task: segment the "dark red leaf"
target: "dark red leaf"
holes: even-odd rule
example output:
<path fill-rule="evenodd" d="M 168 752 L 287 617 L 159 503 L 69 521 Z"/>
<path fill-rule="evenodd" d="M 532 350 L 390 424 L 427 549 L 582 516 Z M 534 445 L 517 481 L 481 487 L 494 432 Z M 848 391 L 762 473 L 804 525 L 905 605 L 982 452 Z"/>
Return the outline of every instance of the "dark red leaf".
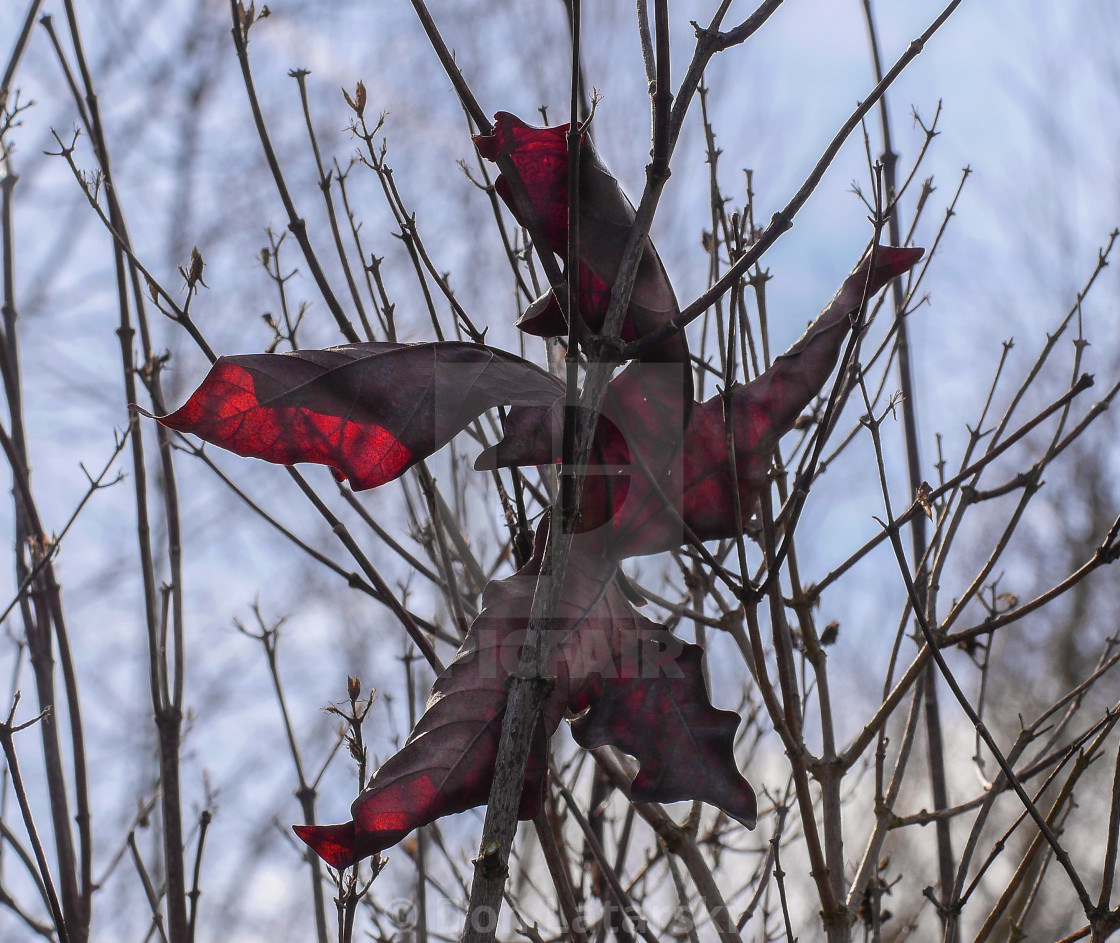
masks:
<path fill-rule="evenodd" d="M 168 427 L 193 434 L 238 454 L 284 464 L 309 462 L 326 465 L 358 490 L 374 487 L 394 478 L 441 447 L 487 408 L 510 402 L 531 408 L 550 405 L 563 385 L 548 373 L 516 356 L 481 345 L 451 342 L 418 344 L 366 343 L 313 351 L 221 357 L 183 407 L 159 420 Z"/>
<path fill-rule="evenodd" d="M 870 258 L 865 258 L 848 277 L 835 297 L 799 340 L 773 362 L 772 367 L 756 379 L 733 390 L 731 406 L 740 504 L 744 517 L 749 517 L 760 489 L 765 485 L 772 455 L 781 437 L 791 429 L 805 408 L 820 394 L 835 366 L 842 347 L 865 296 L 869 298 L 892 279 L 910 269 L 922 257 L 923 249 L 879 247 L 875 255 L 875 268 L 868 277 Z M 726 429 L 721 398 L 715 397 L 692 410 L 686 435 L 682 505 L 685 519 L 700 540 L 734 537 L 737 531 L 727 458 Z M 636 546 L 634 552 L 647 553 Z"/>
<path fill-rule="evenodd" d="M 544 546 L 539 537 L 534 558 L 517 574 L 505 580 L 488 583 L 483 595 L 484 606 L 456 657 L 435 682 L 424 713 L 402 749 L 381 766 L 352 806 L 352 824 L 297 829 L 297 834 L 334 867 L 343 866 L 395 844 L 415 828 L 440 818 L 487 802 L 507 698 L 509 673 L 516 668 Z M 553 704 L 545 713 L 532 753 L 519 815 L 527 819 L 536 813 L 543 781 L 545 735 L 551 735 L 561 718 L 562 705 Z"/>
<path fill-rule="evenodd" d="M 567 125 L 549 128 L 532 128 L 510 113 L 498 112 L 492 134 L 474 137 L 479 153 L 488 160 L 510 159 L 524 184 L 523 192 L 502 175 L 496 182 L 496 190 L 523 226 L 538 220 L 555 254 L 565 253 L 568 237 Z M 579 284 L 581 317 L 594 332 L 602 329 L 611 293 L 634 218 L 633 208 L 616 180 L 601 161 L 586 133 L 581 140 L 579 235 Z M 678 310 L 675 294 L 652 242 L 646 238 L 621 336 L 624 340 L 635 340 L 676 316 Z M 532 304 L 517 324 L 523 331 L 540 336 L 558 336 L 568 331 L 562 308 L 550 291 Z M 652 361 L 688 363 L 688 348 L 683 334 L 676 335 L 643 358 Z"/>
<path fill-rule="evenodd" d="M 686 540 L 682 521 L 701 540 L 735 537 L 738 527 L 735 518 L 722 400 L 718 396 L 685 412 L 681 402 L 681 383 L 668 373 L 670 365 L 632 364 L 611 382 L 592 462 L 610 469 L 609 474 L 589 475 L 581 508 L 584 529 L 600 527 L 598 537 L 616 558 L 654 553 L 677 547 Z M 869 278 L 869 258 L 863 259 L 807 332 L 760 377 L 733 390 L 731 408 L 734 420 L 735 462 L 744 527 L 749 520 L 759 490 L 765 483 L 774 448 L 828 381 L 861 303 L 916 263 L 924 250 L 880 246 L 875 255 L 875 268 Z M 542 464 L 557 460 L 562 404 L 557 400 L 550 411 L 539 405 L 531 417 L 514 407 L 507 418 L 507 438 L 480 455 L 476 468 L 510 464 Z"/>
<path fill-rule="evenodd" d="M 545 705 L 532 752 L 519 812 L 522 819 L 532 817 L 540 803 L 546 743 L 564 715 L 587 711 L 573 726 L 578 740 L 586 745 L 615 744 L 641 762 L 633 794 L 644 802 L 695 798 L 714 803 L 752 828 L 754 823 L 754 793 L 735 767 L 732 743 L 739 716 L 712 708 L 705 693 L 697 646 L 685 644 L 632 609 L 615 577 L 615 564 L 593 549 L 589 553 L 576 540 L 558 613 L 550 625 L 550 669 L 556 683 Z M 545 545 L 542 527 L 533 560 L 514 576 L 487 586 L 483 608 L 458 655 L 435 683 L 425 712 L 403 748 L 379 768 L 352 808 L 352 824 L 297 828 L 297 833 L 332 866 L 342 867 L 400 841 L 411 830 L 437 818 L 484 803 L 488 797 L 506 703 L 508 675 L 518 663 Z M 677 762 L 684 755 L 694 758 L 688 765 Z"/>
<path fill-rule="evenodd" d="M 736 712 L 715 709 L 706 698 L 701 661 L 704 651 L 697 645 L 684 643 L 666 629 L 633 614 L 640 627 L 616 638 L 624 646 L 616 658 L 620 676 L 597 679 L 580 693 L 591 703 L 587 712 L 571 724 L 575 741 L 588 750 L 610 744 L 635 757 L 641 765 L 631 787 L 630 799 L 643 802 L 669 802 L 681 800 L 701 800 L 720 808 L 749 828 L 755 827 L 757 809 L 754 791 L 739 772 L 734 759 L 734 737 L 741 719 Z"/>
<path fill-rule="evenodd" d="M 703 650 L 676 637 L 670 631 L 638 614 L 627 600 L 617 580 L 610 585 L 586 621 L 559 646 L 557 684 L 568 683 L 568 712 L 579 715 L 571 725 L 576 742 L 589 749 L 611 744 L 634 757 L 641 764 L 631 786 L 631 800 L 646 802 L 705 800 L 752 829 L 756 822 L 755 792 L 738 770 L 734 755 L 734 737 L 741 719 L 737 713 L 714 708 L 708 699 L 702 669 Z M 581 558 L 568 565 L 581 566 Z"/>

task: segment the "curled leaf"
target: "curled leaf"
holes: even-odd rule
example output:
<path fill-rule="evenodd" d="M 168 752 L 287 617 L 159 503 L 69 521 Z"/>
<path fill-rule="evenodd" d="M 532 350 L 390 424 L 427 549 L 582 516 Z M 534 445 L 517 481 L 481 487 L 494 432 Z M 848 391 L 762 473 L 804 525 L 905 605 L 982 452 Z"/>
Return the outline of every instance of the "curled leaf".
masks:
<path fill-rule="evenodd" d="M 475 136 L 475 144 L 481 156 L 492 161 L 509 160 L 518 173 L 522 187 L 513 183 L 503 174 L 496 180 L 496 190 L 522 225 L 538 222 L 555 254 L 565 253 L 568 237 L 567 125 L 547 128 L 534 128 L 508 112 L 497 113 L 492 134 Z M 581 317 L 591 330 L 600 332 L 635 214 L 633 208 L 616 180 L 602 163 L 589 136 L 584 134 L 580 146 L 579 257 L 578 285 Z M 679 310 L 673 290 L 653 243 L 646 237 L 621 335 L 623 340 L 636 340 L 676 316 Z M 540 336 L 557 336 L 567 332 L 565 310 L 550 291 L 534 302 L 517 322 L 522 331 Z M 688 363 L 688 347 L 683 335 L 679 333 L 643 358 L 652 361 Z"/>

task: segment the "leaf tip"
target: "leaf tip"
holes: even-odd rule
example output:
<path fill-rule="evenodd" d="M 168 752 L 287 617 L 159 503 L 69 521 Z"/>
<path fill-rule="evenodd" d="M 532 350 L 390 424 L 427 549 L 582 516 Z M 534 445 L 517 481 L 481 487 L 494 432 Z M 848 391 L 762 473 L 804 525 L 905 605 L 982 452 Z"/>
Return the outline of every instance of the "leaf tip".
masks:
<path fill-rule="evenodd" d="M 925 254 L 925 249 L 920 247 L 904 247 L 880 246 L 876 252 L 875 259 L 875 281 L 880 281 L 884 284 L 891 279 L 906 272 L 916 264 Z"/>
<path fill-rule="evenodd" d="M 293 832 L 331 867 L 342 870 L 353 865 L 365 855 L 360 852 L 354 822 L 335 825 L 293 825 Z"/>
<path fill-rule="evenodd" d="M 480 134 L 472 136 L 472 140 L 482 158 L 495 162 L 500 156 L 504 139 L 503 128 L 507 125 L 509 120 L 512 116 L 505 112 L 497 112 L 494 116 L 494 128 L 489 134 Z"/>

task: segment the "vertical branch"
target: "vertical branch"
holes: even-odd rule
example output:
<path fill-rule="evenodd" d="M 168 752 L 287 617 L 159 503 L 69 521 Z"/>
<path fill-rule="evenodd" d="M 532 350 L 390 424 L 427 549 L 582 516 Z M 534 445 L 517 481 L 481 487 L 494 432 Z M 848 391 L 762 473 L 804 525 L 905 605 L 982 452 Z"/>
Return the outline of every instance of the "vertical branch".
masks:
<path fill-rule="evenodd" d="M 578 421 L 578 343 L 582 319 L 579 300 L 579 218 L 581 135 L 579 120 L 581 0 L 570 0 L 570 15 L 572 43 L 570 114 L 567 136 L 568 242 L 566 250 L 568 341 L 565 357 L 566 384 L 560 486 L 560 517 L 565 533 L 574 533 L 578 522 L 578 511 L 574 500 L 576 475 L 575 450 Z"/>
<path fill-rule="evenodd" d="M 428 943 L 427 902 L 427 830 L 422 827 L 417 830 L 416 863 L 417 870 L 416 883 L 416 901 L 417 917 L 415 931 L 415 943 Z M 406 652 L 403 658 L 406 675 L 406 690 L 410 728 L 415 729 L 417 720 L 416 709 L 415 677 L 412 664 L 414 657 L 411 652 Z"/>
<path fill-rule="evenodd" d="M 917 495 L 922 483 L 921 462 L 917 423 L 915 387 L 909 349 L 908 326 L 901 280 L 895 279 L 891 285 L 902 414 L 902 427 L 910 494 Z M 933 661 L 927 666 L 924 688 L 924 708 L 933 811 L 945 810 L 949 804 L 944 748 L 940 719 L 937 671 Z M 900 244 L 900 223 L 896 195 L 896 167 L 898 155 L 893 151 L 887 102 L 885 92 L 878 101 L 882 141 L 882 162 L 888 210 L 887 226 L 891 246 Z M 939 817 L 935 823 L 941 907 L 948 907 L 954 875 L 950 820 Z M 911 554 L 916 568 L 914 576 L 918 597 L 915 602 L 925 610 L 928 603 L 928 573 L 922 564 L 927 548 L 926 517 L 918 513 L 911 521 Z M 871 0 L 863 0 L 863 4 L 876 83 L 882 83 L 883 73 Z M 943 925 L 947 917 L 942 909 Z"/>
<path fill-rule="evenodd" d="M 170 584 L 167 596 L 172 635 L 170 656 L 163 642 L 151 541 L 147 493 L 147 480 L 142 435 L 138 426 L 131 428 L 137 505 L 137 515 L 149 648 L 149 674 L 159 742 L 160 788 L 169 936 L 172 943 L 186 943 L 189 937 L 180 782 L 180 757 L 184 671 L 184 636 L 180 526 L 176 481 L 169 434 L 162 429 L 157 433 L 164 493 L 164 517 L 167 528 Z M 111 163 L 99 107 L 72 0 L 65 0 L 67 24 L 85 96 L 78 103 L 87 122 L 97 161 L 106 181 L 105 191 L 114 238 L 114 254 L 120 321 L 119 332 L 127 402 L 137 402 L 135 377 L 138 372 L 145 381 L 157 409 L 163 405 L 159 375 L 161 361 L 153 355 L 138 269 L 134 263 L 124 215 L 113 183 Z M 134 333 L 129 295 L 131 289 L 144 360 L 138 369 L 134 363 L 132 348 Z M 202 263 L 200 255 L 187 278 L 189 292 L 201 277 Z M 86 894 L 87 905 L 93 888 L 90 880 Z M 70 78 L 71 87 L 77 95 L 77 84 Z M 129 423 L 138 423 L 138 416 L 132 414 Z M 83 860 L 83 873 L 90 869 Z M 60 61 L 66 66 L 59 47 Z M 168 670 L 173 659 L 174 672 Z"/>
<path fill-rule="evenodd" d="M 39 871 L 38 877 L 44 888 L 60 943 L 70 943 L 68 925 L 54 887 L 44 850 L 33 817 L 27 793 L 22 778 L 14 745 L 13 734 L 43 719 L 43 713 L 30 721 L 17 725 L 13 723 L 20 696 L 17 691 L 6 721 L 0 724 L 0 743 L 11 775 L 13 788 L 18 802 Z"/>
<path fill-rule="evenodd" d="M 1109 908 L 1115 876 L 1118 846 L 1118 836 L 1120 836 L 1120 747 L 1118 747 L 1112 786 L 1110 812 L 1107 834 L 1106 848 L 1103 861 L 1102 882 L 1097 905 L 1098 909 L 1105 910 Z"/>
<path fill-rule="evenodd" d="M 678 902 L 677 914 L 684 925 L 683 929 L 686 931 L 689 943 L 700 943 L 696 927 L 696 920 L 689 904 L 687 890 L 676 862 L 663 841 L 660 844 L 672 879 Z"/>
<path fill-rule="evenodd" d="M 651 176 L 655 178 L 667 177 L 669 173 L 670 135 L 670 120 L 673 97 L 670 86 L 670 68 L 668 6 L 667 0 L 654 0 L 655 42 L 655 82 L 652 113 L 652 157 Z"/>
<path fill-rule="evenodd" d="M 592 105 L 586 92 L 587 85 L 583 75 L 582 61 L 579 65 L 578 74 L 579 117 L 580 124 L 589 117 L 592 111 Z M 574 44 L 578 27 L 575 22 L 575 15 L 576 0 L 562 0 L 567 16 L 571 40 Z"/>
<path fill-rule="evenodd" d="M 589 399 L 587 391 L 576 406 L 578 337 L 582 321 L 578 316 L 579 102 L 580 1 L 573 0 L 572 26 L 571 117 L 568 140 L 569 220 L 568 268 L 569 340 L 565 409 L 563 471 L 558 503 L 549 530 L 548 543 L 534 594 L 521 657 L 510 686 L 483 829 L 481 852 L 477 859 L 462 937 L 463 943 L 489 943 L 494 939 L 532 737 L 545 699 L 552 683 L 548 676 L 549 625 L 557 612 L 565 581 L 583 481 L 597 419 L 605 393 L 605 375 L 596 398 Z M 576 423 L 578 407 L 583 407 L 583 423 Z M 550 254 L 542 250 L 542 261 Z"/>
<path fill-rule="evenodd" d="M 880 732 L 875 755 L 876 773 L 875 824 L 862 858 L 850 885 L 846 905 L 850 910 L 857 907 L 866 894 L 870 896 L 874 915 L 878 915 L 882 886 L 874 874 L 881 860 L 880 856 L 889 828 L 889 820 L 902 785 L 920 715 L 922 686 L 925 672 L 915 672 L 915 690 L 908 712 L 890 783 L 884 792 L 882 781 L 884 777 L 888 737 Z"/>
<path fill-rule="evenodd" d="M 300 805 L 305 825 L 316 824 L 316 786 L 308 781 L 281 680 L 278 661 L 278 648 L 281 620 L 270 627 L 265 622 L 259 607 L 254 604 L 253 612 L 260 631 L 254 633 L 235 620 L 236 627 L 244 634 L 261 642 L 265 652 L 270 676 L 276 696 L 297 779 L 296 798 Z M 318 856 L 309 852 L 304 856 L 308 862 L 311 879 L 317 943 L 328 943 L 327 931 L 326 910 L 322 884 L 322 865 Z"/>
<path fill-rule="evenodd" d="M 158 658 L 164 680 L 159 705 L 156 709 L 156 723 L 159 735 L 161 789 L 164 839 L 164 857 L 167 868 L 167 888 L 168 929 L 172 943 L 190 943 L 190 930 L 187 906 L 184 832 L 181 799 L 181 752 L 185 674 L 185 652 L 181 534 L 177 481 L 174 465 L 170 430 L 157 425 L 157 441 L 159 452 L 167 542 L 167 556 L 170 580 L 164 587 L 164 606 L 170 605 L 171 651 L 169 655 L 166 638 L 161 637 L 158 652 L 149 653 L 151 658 Z M 155 405 L 162 410 L 163 404 L 159 359 L 148 353 L 147 366 L 151 370 L 140 375 L 148 379 L 149 392 Z M 167 613 L 161 623 L 166 626 Z"/>
<path fill-rule="evenodd" d="M 15 514 L 16 577 L 21 588 L 17 598 L 21 608 L 40 709 L 51 712 L 40 725 L 64 916 L 72 937 L 81 942 L 88 933 L 90 896 L 92 892 L 92 847 L 83 726 L 75 670 L 61 600 L 61 591 L 50 556 L 53 542 L 46 535 L 31 487 L 30 466 L 23 415 L 23 394 L 17 323 L 13 205 L 13 192 L 19 178 L 12 170 L 6 143 L 0 140 L 0 243 L 2 247 L 2 332 L 0 336 L 0 366 L 11 423 L 11 436 L 0 425 L 0 440 L 12 473 Z M 55 684 L 55 640 L 63 678 L 73 765 L 78 846 L 75 850 L 58 722 L 59 710 Z M 0 89 L 0 104 L 4 101 L 27 35 L 21 35 Z"/>
<path fill-rule="evenodd" d="M 197 844 L 196 848 L 191 890 L 189 894 L 190 907 L 189 916 L 189 943 L 195 943 L 198 906 L 198 902 L 201 895 L 200 883 L 202 866 L 203 853 L 206 835 L 212 820 L 213 814 L 209 808 L 204 808 L 200 814 Z"/>

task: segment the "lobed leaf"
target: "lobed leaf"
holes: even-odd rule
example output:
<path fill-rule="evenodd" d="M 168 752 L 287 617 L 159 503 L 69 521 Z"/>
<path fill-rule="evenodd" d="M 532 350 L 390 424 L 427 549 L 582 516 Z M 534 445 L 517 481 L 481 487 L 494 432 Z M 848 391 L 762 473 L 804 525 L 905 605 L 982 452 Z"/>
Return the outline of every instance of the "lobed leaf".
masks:
<path fill-rule="evenodd" d="M 717 709 L 709 702 L 702 668 L 703 648 L 680 640 L 668 630 L 634 611 L 617 581 L 610 585 L 594 616 L 562 644 L 558 663 L 566 674 L 568 714 L 580 714 L 571 722 L 574 740 L 587 749 L 611 745 L 634 757 L 640 765 L 631 787 L 630 799 L 642 802 L 699 800 L 712 804 L 751 829 L 756 825 L 756 801 L 753 789 L 739 771 L 734 756 L 734 738 L 741 719 L 736 712 Z"/>
<path fill-rule="evenodd" d="M 572 726 L 578 742 L 586 746 L 617 745 L 641 763 L 632 794 L 642 802 L 696 798 L 711 802 L 753 828 L 755 813 L 754 792 L 736 768 L 732 746 L 739 715 L 715 709 L 708 700 L 700 667 L 701 650 L 634 612 L 616 578 L 615 564 L 576 539 L 558 612 L 550 624 L 550 672 L 556 681 L 542 713 L 523 788 L 519 816 L 530 819 L 539 807 L 546 757 L 546 743 L 564 715 L 581 715 Z M 487 802 L 506 704 L 508 676 L 518 663 L 543 555 L 544 531 L 542 527 L 533 560 L 511 578 L 490 583 L 484 594 L 484 605 L 459 653 L 435 683 L 425 712 L 403 748 L 379 768 L 352 807 L 353 822 L 340 825 L 295 827 L 296 833 L 331 865 L 339 868 L 393 845 L 415 828 L 446 815 Z"/>
<path fill-rule="evenodd" d="M 737 487 L 743 520 L 736 522 L 723 399 L 718 395 L 701 404 L 682 404 L 685 388 L 666 365 L 632 364 L 611 381 L 591 462 L 604 472 L 588 474 L 581 509 L 583 530 L 596 529 L 604 550 L 617 558 L 661 552 L 685 543 L 685 525 L 701 540 L 735 537 L 748 522 L 760 488 L 764 486 L 776 445 L 826 384 L 863 302 L 920 260 L 922 249 L 879 247 L 873 258 L 865 257 L 804 335 L 761 376 L 732 390 L 730 401 Z M 507 416 L 507 437 L 480 455 L 475 467 L 484 468 L 510 464 L 543 464 L 559 459 L 560 399 L 549 409 L 538 405 L 531 416 L 514 407 Z"/>

